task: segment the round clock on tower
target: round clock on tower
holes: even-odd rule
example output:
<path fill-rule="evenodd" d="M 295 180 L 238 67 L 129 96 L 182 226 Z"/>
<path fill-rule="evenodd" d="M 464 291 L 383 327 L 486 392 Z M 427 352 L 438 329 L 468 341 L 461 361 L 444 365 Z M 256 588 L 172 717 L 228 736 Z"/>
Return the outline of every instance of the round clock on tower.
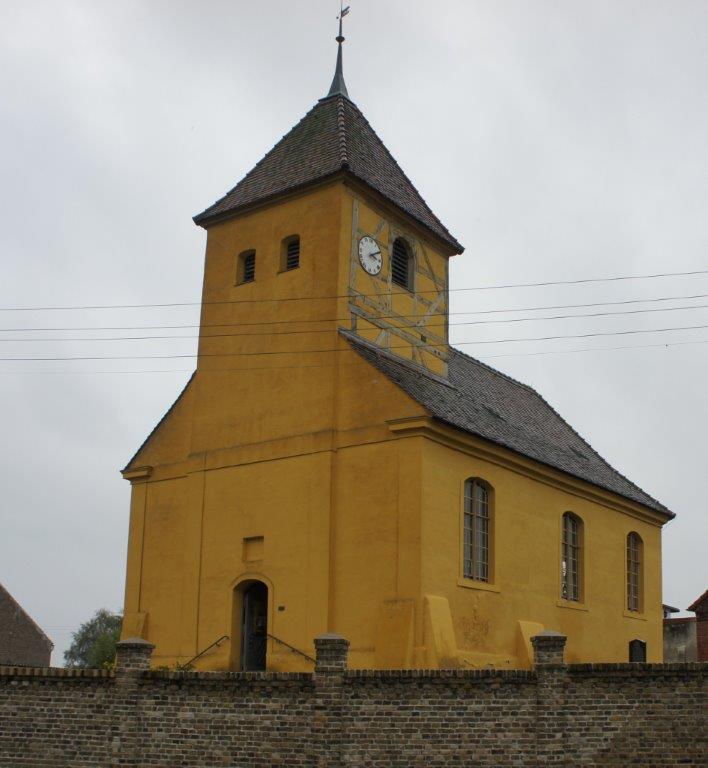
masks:
<path fill-rule="evenodd" d="M 373 276 L 379 274 L 382 268 L 382 259 L 381 250 L 375 239 L 369 236 L 364 236 L 359 240 L 358 251 L 360 265 L 367 273 Z"/>

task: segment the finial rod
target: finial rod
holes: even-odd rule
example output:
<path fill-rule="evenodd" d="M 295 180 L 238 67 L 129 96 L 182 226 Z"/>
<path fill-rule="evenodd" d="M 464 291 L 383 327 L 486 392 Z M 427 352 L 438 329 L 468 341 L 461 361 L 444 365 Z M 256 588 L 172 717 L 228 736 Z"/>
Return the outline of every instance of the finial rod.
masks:
<path fill-rule="evenodd" d="M 343 35 L 343 17 L 349 14 L 350 6 L 343 7 L 343 0 L 340 0 L 340 13 L 338 17 L 339 23 L 339 33 L 336 39 L 338 46 L 337 60 L 334 77 L 329 91 L 328 96 L 339 95 L 343 95 L 348 98 L 348 94 L 343 74 L 342 49 L 342 44 L 346 38 Z"/>

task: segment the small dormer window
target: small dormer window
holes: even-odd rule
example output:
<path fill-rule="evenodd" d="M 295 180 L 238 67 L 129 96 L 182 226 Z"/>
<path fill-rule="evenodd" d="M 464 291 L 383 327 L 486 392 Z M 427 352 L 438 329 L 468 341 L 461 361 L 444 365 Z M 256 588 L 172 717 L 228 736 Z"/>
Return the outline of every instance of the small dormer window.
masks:
<path fill-rule="evenodd" d="M 402 287 L 409 291 L 413 291 L 413 257 L 411 247 L 405 239 L 399 237 L 395 239 L 392 249 L 391 267 L 392 281 L 393 283 Z"/>
<path fill-rule="evenodd" d="M 256 255 L 256 251 L 252 249 L 243 252 L 238 256 L 237 267 L 237 284 L 249 283 L 255 281 Z"/>
<path fill-rule="evenodd" d="M 300 239 L 299 235 L 293 235 L 283 240 L 281 255 L 281 271 L 287 271 L 295 269 L 299 267 L 300 249 Z"/>

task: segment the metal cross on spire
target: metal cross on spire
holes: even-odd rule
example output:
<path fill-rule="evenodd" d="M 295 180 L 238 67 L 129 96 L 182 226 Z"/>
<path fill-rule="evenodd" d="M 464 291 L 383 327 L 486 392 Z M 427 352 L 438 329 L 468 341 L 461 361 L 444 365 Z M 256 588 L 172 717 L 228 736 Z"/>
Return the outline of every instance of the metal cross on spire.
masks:
<path fill-rule="evenodd" d="M 349 98 L 343 74 L 342 53 L 342 44 L 345 39 L 343 35 L 343 18 L 351 11 L 349 6 L 344 7 L 343 0 L 340 0 L 340 13 L 338 17 L 339 23 L 339 33 L 336 39 L 338 45 L 338 49 L 335 73 L 328 95 L 328 96 L 341 95 Z"/>

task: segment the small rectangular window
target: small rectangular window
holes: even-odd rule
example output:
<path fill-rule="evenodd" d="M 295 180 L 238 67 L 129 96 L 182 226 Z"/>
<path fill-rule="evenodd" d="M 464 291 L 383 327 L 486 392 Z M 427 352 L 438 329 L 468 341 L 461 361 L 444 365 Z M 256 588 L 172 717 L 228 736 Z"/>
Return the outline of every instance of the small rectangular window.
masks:
<path fill-rule="evenodd" d="M 249 283 L 255 281 L 256 254 L 255 250 L 249 250 L 241 253 L 238 258 L 237 267 L 237 284 Z"/>
<path fill-rule="evenodd" d="M 281 271 L 287 271 L 295 269 L 299 267 L 300 249 L 300 240 L 299 236 L 295 235 L 284 239 L 282 246 L 281 257 Z"/>

